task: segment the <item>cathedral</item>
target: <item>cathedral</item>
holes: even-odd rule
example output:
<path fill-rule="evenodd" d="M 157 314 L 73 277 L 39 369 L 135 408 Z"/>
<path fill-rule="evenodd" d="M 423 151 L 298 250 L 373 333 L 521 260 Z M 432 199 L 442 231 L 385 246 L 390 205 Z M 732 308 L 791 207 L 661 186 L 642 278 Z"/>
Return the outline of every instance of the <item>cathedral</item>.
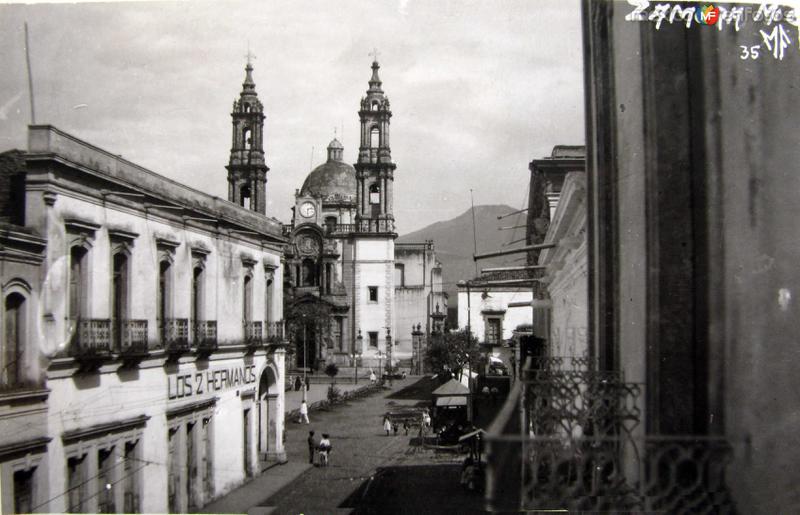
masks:
<path fill-rule="evenodd" d="M 344 147 L 335 137 L 327 146 L 327 161 L 313 169 L 295 194 L 291 223 L 284 225 L 284 234 L 288 241 L 284 254 L 284 314 L 290 345 L 287 368 L 321 370 L 330 362 L 346 369 L 355 365 L 376 369 L 389 364 L 414 372 L 421 372 L 425 342 L 432 332 L 442 331 L 447 305 L 446 295 L 443 291 L 441 263 L 437 260 L 432 241 L 416 243 L 398 243 L 393 212 L 393 194 L 396 165 L 392 158 L 390 139 L 391 106 L 379 76 L 380 65 L 374 60 L 368 89 L 359 104 L 360 140 L 357 162 L 352 166 L 343 160 Z M 267 166 L 263 148 L 264 108 L 258 99 L 252 74 L 252 64 L 248 62 L 242 91 L 232 107 L 232 148 L 228 167 L 229 201 L 264 215 L 266 203 Z"/>

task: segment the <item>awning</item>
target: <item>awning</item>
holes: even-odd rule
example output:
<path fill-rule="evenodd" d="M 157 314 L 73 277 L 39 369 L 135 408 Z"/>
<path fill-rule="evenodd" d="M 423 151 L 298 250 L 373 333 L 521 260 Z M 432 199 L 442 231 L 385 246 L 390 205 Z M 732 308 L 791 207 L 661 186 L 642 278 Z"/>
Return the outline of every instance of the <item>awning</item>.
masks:
<path fill-rule="evenodd" d="M 436 399 L 436 406 L 466 406 L 467 402 L 466 397 L 460 396 L 452 396 L 450 397 L 440 397 Z"/>

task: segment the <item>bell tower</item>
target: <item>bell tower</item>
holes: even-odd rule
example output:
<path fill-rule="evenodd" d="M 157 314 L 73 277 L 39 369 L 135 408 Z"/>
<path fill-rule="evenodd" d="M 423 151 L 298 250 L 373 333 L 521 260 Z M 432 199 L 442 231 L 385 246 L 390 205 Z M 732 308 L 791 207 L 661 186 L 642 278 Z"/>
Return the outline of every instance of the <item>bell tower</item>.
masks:
<path fill-rule="evenodd" d="M 382 234 L 396 237 L 393 212 L 393 175 L 396 165 L 392 162 L 389 135 L 391 113 L 389 99 L 384 94 L 378 73 L 379 67 L 376 52 L 372 66 L 372 74 L 366 96 L 362 98 L 359 113 L 361 131 L 358 161 L 355 165 L 357 181 L 357 206 L 356 223 L 360 233 Z"/>
<path fill-rule="evenodd" d="M 263 129 L 265 117 L 262 103 L 258 100 L 252 75 L 253 67 L 248 53 L 245 79 L 239 99 L 234 100 L 232 114 L 232 145 L 229 163 L 226 167 L 228 171 L 228 200 L 248 209 L 264 214 L 266 210 L 266 174 L 269 169 L 266 165 L 263 148 Z"/>

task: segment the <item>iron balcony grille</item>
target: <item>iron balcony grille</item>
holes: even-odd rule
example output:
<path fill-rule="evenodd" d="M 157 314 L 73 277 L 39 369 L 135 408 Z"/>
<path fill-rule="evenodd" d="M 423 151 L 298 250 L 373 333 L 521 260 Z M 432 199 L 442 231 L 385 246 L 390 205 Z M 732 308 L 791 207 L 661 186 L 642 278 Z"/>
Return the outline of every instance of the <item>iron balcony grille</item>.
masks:
<path fill-rule="evenodd" d="M 244 335 L 245 344 L 251 347 L 260 346 L 263 342 L 262 321 L 249 321 L 243 323 Z"/>
<path fill-rule="evenodd" d="M 118 345 L 117 352 L 124 356 L 142 356 L 148 354 L 148 320 L 126 320 L 119 320 L 115 327 L 115 331 L 119 331 L 119 335 L 114 338 Z"/>
<path fill-rule="evenodd" d="M 725 485 L 725 469 L 731 455 L 730 445 L 722 438 L 690 435 L 665 437 L 639 435 L 641 386 L 623 382 L 618 373 L 594 371 L 584 358 L 549 358 L 530 358 L 519 381 L 488 434 L 487 507 L 490 511 L 565 509 L 572 511 L 606 511 L 678 513 L 734 513 L 734 507 Z"/>
<path fill-rule="evenodd" d="M 217 348 L 217 321 L 195 321 L 193 325 L 193 343 L 196 350 L 201 353 L 207 353 L 215 351 Z"/>
<path fill-rule="evenodd" d="M 189 334 L 189 323 L 187 318 L 168 318 L 161 321 L 159 330 L 161 346 L 168 354 L 181 354 L 190 351 Z"/>
<path fill-rule="evenodd" d="M 271 322 L 266 322 L 266 341 L 269 343 L 282 343 L 284 340 L 284 323 L 281 319 L 281 321 Z"/>
<path fill-rule="evenodd" d="M 70 347 L 69 354 L 73 357 L 79 360 L 93 360 L 109 358 L 111 355 L 112 328 L 110 319 L 78 319 L 76 329 Z"/>
<path fill-rule="evenodd" d="M 394 232 L 394 220 L 386 218 L 378 218 L 376 219 L 369 219 L 361 220 L 356 223 L 344 224 L 331 224 L 326 227 L 328 234 L 332 236 L 345 236 L 353 233 L 364 234 L 371 234 L 390 233 Z"/>

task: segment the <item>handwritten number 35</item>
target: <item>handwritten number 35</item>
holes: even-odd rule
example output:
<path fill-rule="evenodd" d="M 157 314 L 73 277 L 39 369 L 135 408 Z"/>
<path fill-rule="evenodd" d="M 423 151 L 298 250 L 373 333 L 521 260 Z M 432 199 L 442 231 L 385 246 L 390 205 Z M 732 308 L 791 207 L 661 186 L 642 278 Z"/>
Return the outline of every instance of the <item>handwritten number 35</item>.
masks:
<path fill-rule="evenodd" d="M 759 57 L 759 53 L 760 45 L 755 45 L 750 47 L 743 45 L 739 45 L 742 50 L 740 57 L 742 60 L 751 59 L 755 60 Z"/>

